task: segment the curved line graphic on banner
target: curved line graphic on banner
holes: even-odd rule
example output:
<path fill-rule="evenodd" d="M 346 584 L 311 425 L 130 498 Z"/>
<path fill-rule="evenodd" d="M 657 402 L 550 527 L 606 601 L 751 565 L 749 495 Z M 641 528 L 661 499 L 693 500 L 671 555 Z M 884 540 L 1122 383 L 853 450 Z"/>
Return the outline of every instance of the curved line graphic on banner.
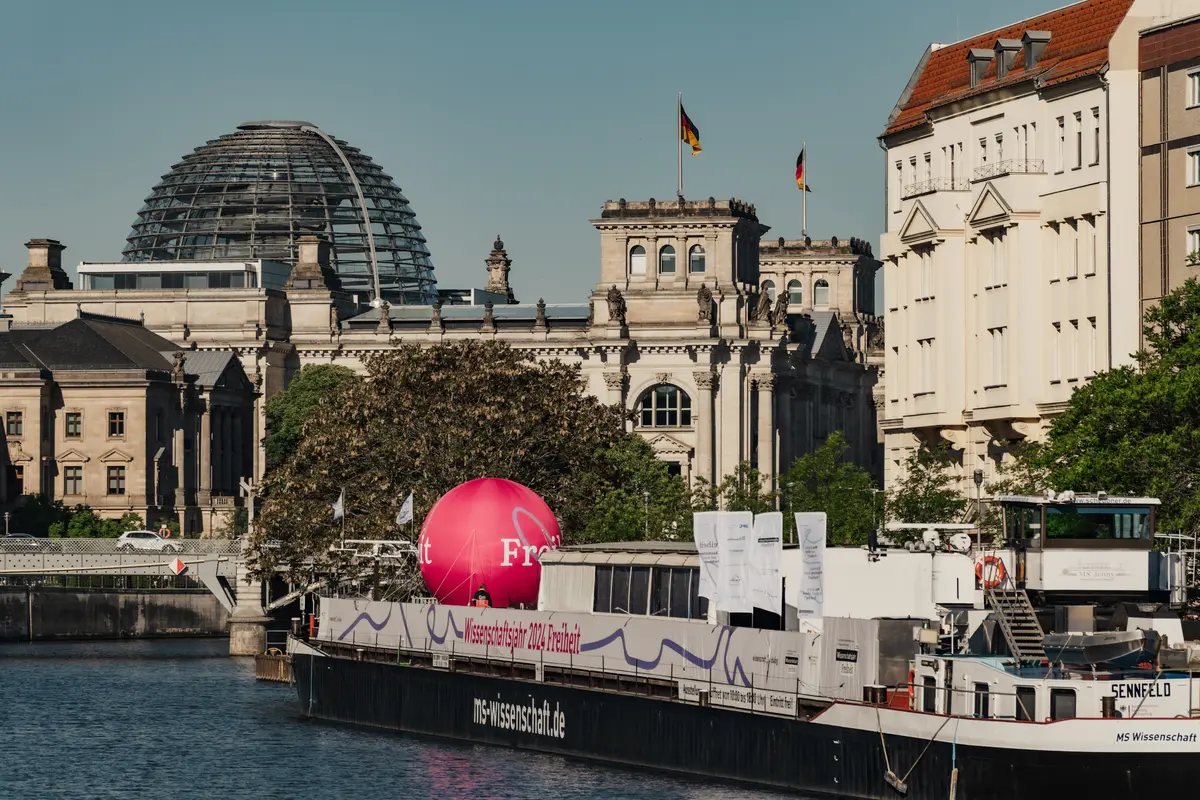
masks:
<path fill-rule="evenodd" d="M 652 660 L 643 660 L 629 654 L 623 628 L 618 629 L 598 641 L 581 644 L 580 653 L 603 648 L 619 639 L 621 643 L 624 658 L 627 664 L 642 669 L 655 669 L 661 661 L 665 649 L 670 649 L 695 666 L 711 670 L 721 653 L 723 640 L 725 645 L 725 659 L 723 666 L 728 684 L 733 684 L 736 676 L 740 673 L 744 686 L 751 686 L 741 665 L 740 658 L 735 658 L 733 674 L 729 669 L 727 660 L 728 650 L 732 640 L 733 630 L 725 626 L 720 631 L 717 644 L 712 657 L 707 659 L 692 653 L 671 639 L 661 639 L 657 656 Z"/>
<path fill-rule="evenodd" d="M 447 623 L 441 636 L 439 637 L 434 628 L 434 620 L 436 617 L 437 605 L 431 605 L 427 614 L 426 623 L 428 632 L 432 641 L 440 645 L 444 643 L 449 636 L 452 629 L 456 638 L 461 639 L 463 635 L 455 623 L 452 612 L 447 608 Z"/>
<path fill-rule="evenodd" d="M 542 522 L 534 515 L 522 507 L 513 507 L 512 518 L 512 523 L 515 531 L 523 546 L 529 547 L 528 540 L 521 527 L 518 515 L 523 514 L 534 522 L 541 531 L 546 541 L 557 546 L 557 542 L 550 534 Z"/>
<path fill-rule="evenodd" d="M 395 606 L 394 604 L 389 607 L 387 616 L 380 622 L 376 623 L 367 612 L 362 612 L 338 638 L 339 642 L 351 634 L 359 623 L 365 621 L 377 632 L 384 628 L 389 620 Z"/>

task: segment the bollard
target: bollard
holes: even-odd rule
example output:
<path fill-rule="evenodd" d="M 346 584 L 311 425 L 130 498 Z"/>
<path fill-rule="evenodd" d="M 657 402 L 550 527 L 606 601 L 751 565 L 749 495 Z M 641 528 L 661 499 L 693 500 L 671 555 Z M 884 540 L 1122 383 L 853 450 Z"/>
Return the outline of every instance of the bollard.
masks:
<path fill-rule="evenodd" d="M 1115 703 L 1116 697 L 1111 695 L 1101 697 L 1102 703 L 1102 718 L 1116 718 L 1118 715 Z"/>

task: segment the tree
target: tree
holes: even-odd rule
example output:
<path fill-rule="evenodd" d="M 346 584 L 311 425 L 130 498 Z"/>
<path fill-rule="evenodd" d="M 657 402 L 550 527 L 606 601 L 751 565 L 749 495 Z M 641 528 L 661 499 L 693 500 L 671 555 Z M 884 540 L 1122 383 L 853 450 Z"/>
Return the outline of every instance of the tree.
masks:
<path fill-rule="evenodd" d="M 264 443 L 268 465 L 273 467 L 284 463 L 298 448 L 305 423 L 314 417 L 322 407 L 322 403 L 359 379 L 351 369 L 337 365 L 305 365 L 298 373 L 284 391 L 271 398 L 266 404 L 267 432 Z"/>
<path fill-rule="evenodd" d="M 950 523 L 960 521 L 968 503 L 954 487 L 954 479 L 947 469 L 948 452 L 945 446 L 932 450 L 922 447 L 910 454 L 905 464 L 905 475 L 888 494 L 886 502 L 887 516 L 892 521 L 914 523 Z M 888 536 L 895 541 L 904 541 L 920 536 L 920 531 L 900 531 Z"/>
<path fill-rule="evenodd" d="M 39 493 L 31 496 L 27 496 L 12 510 L 8 528 L 14 533 L 25 533 L 36 536 L 53 536 L 57 526 L 64 527 L 70 516 L 70 511 L 61 501 L 55 500 L 49 495 Z"/>
<path fill-rule="evenodd" d="M 733 473 L 725 475 L 714 488 L 721 510 L 732 511 L 750 511 L 757 514 L 775 511 L 775 493 L 768 489 L 763 475 L 746 460 L 738 463 Z"/>
<path fill-rule="evenodd" d="M 242 505 L 223 515 L 222 521 L 217 531 L 217 538 L 234 539 L 245 535 L 249 529 L 249 516 L 248 509 Z"/>
<path fill-rule="evenodd" d="M 883 495 L 871 475 L 861 467 L 844 459 L 849 446 L 841 431 L 832 433 L 818 448 L 796 459 L 780 481 L 784 504 L 789 512 L 824 511 L 827 515 L 827 537 L 830 545 L 865 545 L 869 533 L 883 518 Z M 785 516 L 785 530 L 794 530 L 794 521 L 790 513 Z"/>
<path fill-rule="evenodd" d="M 1159 527 L 1167 532 L 1200 533 L 1200 284 L 1191 278 L 1144 315 L 1144 335 L 1148 348 L 1136 354 L 1136 367 L 1126 366 L 1100 373 L 1087 384 L 1076 389 L 1066 410 L 1052 421 L 1046 441 L 1025 455 L 1027 467 L 1035 472 L 1045 488 L 1083 492 L 1102 490 L 1116 494 L 1160 497 Z"/>
<path fill-rule="evenodd" d="M 666 464 L 656 458 L 650 445 L 640 436 L 628 436 L 622 438 L 603 454 L 613 472 L 612 484 L 596 503 L 586 525 L 582 538 L 590 542 L 673 538 L 690 540 L 692 536 L 692 507 L 688 489 L 681 477 L 670 474 Z"/>
<path fill-rule="evenodd" d="M 513 479 L 541 495 L 558 516 L 568 542 L 585 540 L 597 499 L 608 497 L 627 475 L 612 448 L 629 437 L 622 414 L 587 394 L 578 368 L 555 361 L 540 362 L 501 343 L 472 341 L 427 348 L 407 346 L 366 357 L 364 378 L 350 381 L 322 402 L 320 415 L 304 422 L 295 454 L 267 476 L 262 509 L 252 536 L 252 568 L 261 574 L 282 565 L 296 565 L 309 560 L 328 569 L 340 566 L 329 548 L 341 535 L 341 526 L 332 523 L 331 504 L 345 488 L 345 537 L 352 539 L 401 538 L 408 532 L 395 527 L 394 518 L 404 497 L 412 490 L 417 526 L 437 498 L 461 483 L 483 476 Z M 276 547 L 266 547 L 268 538 L 278 540 Z"/>

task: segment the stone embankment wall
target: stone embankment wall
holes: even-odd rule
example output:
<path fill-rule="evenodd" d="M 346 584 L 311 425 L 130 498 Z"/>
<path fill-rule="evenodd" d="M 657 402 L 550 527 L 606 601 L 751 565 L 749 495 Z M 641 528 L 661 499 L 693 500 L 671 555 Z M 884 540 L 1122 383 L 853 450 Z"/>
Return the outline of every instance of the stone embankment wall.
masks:
<path fill-rule="evenodd" d="M 217 635 L 228 634 L 228 613 L 208 590 L 178 590 L 162 591 L 0 587 L 0 641 L 22 641 L 56 639 L 106 639 Z"/>

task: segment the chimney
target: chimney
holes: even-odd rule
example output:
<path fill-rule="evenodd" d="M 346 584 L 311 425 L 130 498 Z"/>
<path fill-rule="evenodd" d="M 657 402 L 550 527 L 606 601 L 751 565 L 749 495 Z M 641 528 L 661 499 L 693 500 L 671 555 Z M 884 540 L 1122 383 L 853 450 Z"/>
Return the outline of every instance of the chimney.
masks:
<path fill-rule="evenodd" d="M 994 51 L 988 49 L 978 48 L 971 48 L 967 54 L 967 60 L 969 65 L 970 77 L 970 85 L 973 89 L 981 81 L 995 55 Z"/>
<path fill-rule="evenodd" d="M 1047 31 L 1027 31 L 1023 34 L 1022 41 L 1024 46 L 1025 66 L 1025 71 L 1031 71 L 1041 58 L 1051 38 L 1051 33 Z"/>
<path fill-rule="evenodd" d="M 335 290 L 340 288 L 340 282 L 330 264 L 330 242 L 324 236 L 312 235 L 301 235 L 298 245 L 298 258 L 286 285 L 287 289 Z"/>
<path fill-rule="evenodd" d="M 59 241 L 51 239 L 32 239 L 26 243 L 29 253 L 28 265 L 17 280 L 15 292 L 68 290 L 73 287 L 62 266 L 61 252 L 66 249 Z"/>
<path fill-rule="evenodd" d="M 994 53 L 996 65 L 996 80 L 1002 80 L 1015 64 L 1018 56 L 1022 49 L 1022 43 L 1018 39 L 997 39 L 994 48 Z"/>

